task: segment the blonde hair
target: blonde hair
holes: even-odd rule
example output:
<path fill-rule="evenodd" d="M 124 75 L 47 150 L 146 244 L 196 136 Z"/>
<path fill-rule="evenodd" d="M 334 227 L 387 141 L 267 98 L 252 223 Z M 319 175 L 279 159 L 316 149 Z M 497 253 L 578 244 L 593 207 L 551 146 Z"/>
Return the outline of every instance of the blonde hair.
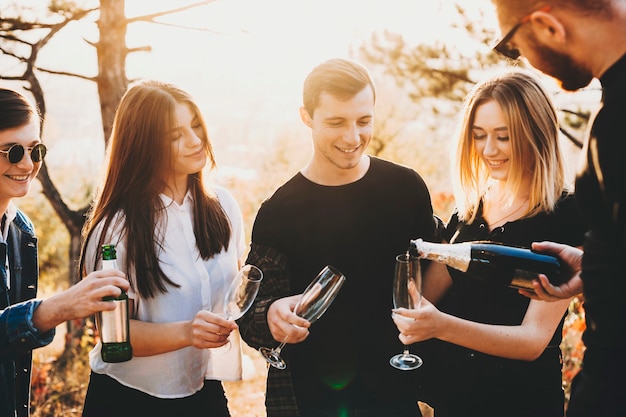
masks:
<path fill-rule="evenodd" d="M 480 202 L 489 184 L 489 175 L 487 167 L 476 152 L 472 130 L 477 107 L 494 100 L 500 107 L 505 117 L 511 147 L 510 168 L 504 189 L 510 195 L 510 203 L 519 191 L 523 180 L 530 176 L 529 210 L 522 217 L 529 217 L 541 212 L 551 212 L 565 189 L 564 166 L 558 140 L 558 122 L 555 108 L 550 97 L 536 78 L 522 71 L 514 71 L 495 76 L 475 86 L 465 100 L 457 141 L 452 175 L 458 213 L 460 219 L 471 223 L 475 219 Z"/>

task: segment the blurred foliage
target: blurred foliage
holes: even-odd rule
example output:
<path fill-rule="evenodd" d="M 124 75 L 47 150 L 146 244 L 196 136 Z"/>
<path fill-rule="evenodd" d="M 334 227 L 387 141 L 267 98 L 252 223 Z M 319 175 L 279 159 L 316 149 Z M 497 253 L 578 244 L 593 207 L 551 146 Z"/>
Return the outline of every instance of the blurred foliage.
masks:
<path fill-rule="evenodd" d="M 571 301 L 569 309 L 569 313 L 565 320 L 563 332 L 563 339 L 561 344 L 561 348 L 563 356 L 563 385 L 567 402 L 569 400 L 571 392 L 571 382 L 580 369 L 582 364 L 585 348 L 584 344 L 582 340 L 582 335 L 586 327 L 585 314 L 582 300 L 578 297 Z"/>
<path fill-rule="evenodd" d="M 41 192 L 41 187 L 39 183 L 33 183 L 27 197 L 15 201 L 16 206 L 29 216 L 35 226 L 38 239 L 38 246 L 40 277 L 40 292 L 56 291 L 59 285 L 67 285 L 69 238 L 69 233 L 54 211 L 45 197 Z"/>
<path fill-rule="evenodd" d="M 475 83 L 490 71 L 503 68 L 507 64 L 489 48 L 490 41 L 495 38 L 495 31 L 485 27 L 479 23 L 483 17 L 482 13 L 477 17 L 470 17 L 462 6 L 457 5 L 457 16 L 450 16 L 451 28 L 461 30 L 467 39 L 463 46 L 441 41 L 415 44 L 407 43 L 402 35 L 388 31 L 373 34 L 370 42 L 362 46 L 359 51 L 362 58 L 373 65 L 381 67 L 384 72 L 393 78 L 398 86 L 403 89 L 408 97 L 430 116 L 434 123 L 441 120 L 441 115 L 457 115 L 464 98 Z M 523 66 L 522 62 L 516 62 L 515 66 Z M 428 118 L 425 113 L 422 118 Z"/>
<path fill-rule="evenodd" d="M 430 189 L 435 213 L 446 221 L 455 203 L 449 185 L 449 143 L 454 137 L 457 116 L 464 98 L 475 82 L 491 71 L 503 68 L 510 64 L 494 54 L 488 45 L 495 36 L 494 30 L 483 27 L 480 17 L 470 16 L 458 5 L 458 16 L 449 16 L 453 26 L 474 42 L 475 47 L 462 47 L 438 41 L 411 45 L 401 35 L 390 32 L 374 33 L 371 40 L 360 47 L 356 58 L 366 63 L 375 77 L 378 90 L 374 138 L 368 149 L 370 153 L 414 168 L 423 176 Z M 213 174 L 215 181 L 225 186 L 234 194 L 242 210 L 248 239 L 257 210 L 264 199 L 305 165 L 311 153 L 310 133 L 307 129 L 277 126 L 270 137 L 259 138 L 253 126 L 243 126 L 252 139 L 245 146 L 245 155 L 239 153 L 231 162 L 224 153 L 217 153 L 218 171 Z M 36 355 L 33 383 L 33 417 L 80 415 L 89 372 L 88 352 L 95 343 L 92 324 L 83 327 L 83 336 L 76 339 L 68 338 L 69 348 L 62 357 Z M 42 286 L 52 291 L 67 283 L 69 234 L 36 184 L 27 198 L 20 199 L 18 204 L 31 218 L 36 225 L 40 242 L 40 261 Z M 572 376 L 579 368 L 582 352 L 580 334 L 584 316 L 580 302 L 573 302 L 564 333 L 563 351 L 565 356 L 564 383 L 567 392 Z M 72 167 L 55 170 L 55 182 L 63 185 L 63 199 L 81 208 L 91 199 L 92 179 L 76 173 Z M 564 119 L 566 125 L 580 132 L 585 128 L 587 111 L 577 108 Z M 252 172 L 252 176 L 222 175 L 218 168 L 225 163 L 241 167 Z M 71 1 L 55 0 L 50 11 L 62 16 L 73 13 Z"/>
<path fill-rule="evenodd" d="M 456 120 L 464 100 L 474 84 L 492 73 L 501 71 L 507 68 L 528 68 L 524 61 L 511 61 L 500 56 L 491 49 L 490 45 L 496 37 L 496 30 L 482 26 L 484 13 L 480 11 L 478 16 L 471 16 L 463 6 L 456 4 L 457 16 L 450 16 L 451 28 L 459 30 L 464 38 L 463 44 L 453 44 L 449 42 L 437 41 L 430 43 L 411 44 L 400 34 L 387 31 L 372 34 L 371 40 L 358 49 L 359 58 L 378 69 L 395 83 L 415 105 L 416 119 L 434 131 L 445 121 Z M 582 147 L 584 132 L 591 112 L 587 105 L 570 104 L 566 107 L 559 107 L 561 128 L 563 135 L 578 148 Z M 591 86 L 587 91 L 595 89 Z M 596 106 L 597 102 L 593 102 L 592 106 Z"/>
<path fill-rule="evenodd" d="M 69 345 L 61 357 L 57 358 L 53 355 L 47 356 L 41 354 L 39 350 L 35 352 L 33 368 L 31 402 L 31 417 L 69 417 L 82 415 L 82 408 L 89 379 L 90 369 L 88 361 L 88 354 L 95 344 L 94 331 L 94 324 L 91 320 L 87 320 L 87 325 L 83 327 L 83 337 L 68 341 Z"/>
<path fill-rule="evenodd" d="M 40 294 L 66 288 L 68 284 L 69 267 L 74 267 L 73 262 L 68 263 L 70 237 L 67 229 L 61 221 L 42 192 L 40 183 L 36 182 L 31 185 L 31 189 L 26 197 L 14 201 L 17 206 L 30 217 L 35 226 L 39 242 Z M 68 167 L 58 172 L 59 183 L 63 185 L 62 191 L 69 204 L 84 205 L 88 204 L 92 196 L 93 187 L 89 184 L 88 177 L 82 175 L 76 171 L 76 167 Z"/>

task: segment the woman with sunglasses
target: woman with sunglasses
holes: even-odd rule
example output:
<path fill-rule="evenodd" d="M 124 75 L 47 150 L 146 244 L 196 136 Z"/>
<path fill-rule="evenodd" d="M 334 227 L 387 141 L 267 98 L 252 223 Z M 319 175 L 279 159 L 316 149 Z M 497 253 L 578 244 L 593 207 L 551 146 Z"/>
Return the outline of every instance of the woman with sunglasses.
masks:
<path fill-rule="evenodd" d="M 77 284 L 45 300 L 36 299 L 38 282 L 37 239 L 34 226 L 26 214 L 16 207 L 13 200 L 27 195 L 31 183 L 38 173 L 46 153 L 46 147 L 40 141 L 40 116 L 35 106 L 18 92 L 0 87 L 0 211 L 2 218 L 0 225 L 0 416 L 12 416 L 25 417 L 29 415 L 32 350 L 49 344 L 54 336 L 56 326 L 66 321 L 90 316 L 99 311 L 110 310 L 116 306 L 101 300 L 106 296 L 117 297 L 122 289 L 127 290 L 129 286 L 123 274 L 117 271 L 99 271 L 90 274 Z"/>
<path fill-rule="evenodd" d="M 564 413 L 560 347 L 564 318 L 570 300 L 550 303 L 530 299 L 515 289 L 479 280 L 439 263 L 431 263 L 424 275 L 423 298 L 418 309 L 399 312 L 416 320 L 393 319 L 401 332 L 400 340 L 406 344 L 433 339 L 422 344 L 424 364 L 422 368 L 425 399 L 434 408 L 436 417 L 495 416 L 518 417 L 563 417 Z M 549 95 L 534 77 L 522 71 L 513 71 L 493 77 L 477 85 L 467 97 L 457 138 L 453 180 L 455 185 L 456 209 L 448 222 L 444 237 L 450 243 L 487 240 L 513 246 L 530 247 L 533 241 L 550 240 L 577 246 L 582 244 L 586 228 L 573 197 L 566 186 L 563 162 L 559 147 L 557 114 Z"/>
<path fill-rule="evenodd" d="M 130 337 L 134 357 L 125 363 L 104 363 L 99 342 L 90 354 L 91 375 L 82 416 L 229 416 L 221 380 L 241 378 L 241 351 L 235 322 L 225 320 L 220 314 L 225 291 L 235 276 L 245 249 L 243 222 L 239 207 L 230 193 L 220 186 L 205 184 L 203 170 L 215 167 L 214 156 L 206 125 L 198 106 L 189 94 L 175 85 L 153 80 L 144 80 L 130 86 L 119 104 L 107 150 L 106 169 L 84 229 L 84 241 L 80 261 L 81 271 L 97 270 L 101 262 L 100 249 L 103 244 L 116 244 L 118 264 L 131 282 Z M 230 349 L 214 349 L 225 345 L 230 337 Z"/>

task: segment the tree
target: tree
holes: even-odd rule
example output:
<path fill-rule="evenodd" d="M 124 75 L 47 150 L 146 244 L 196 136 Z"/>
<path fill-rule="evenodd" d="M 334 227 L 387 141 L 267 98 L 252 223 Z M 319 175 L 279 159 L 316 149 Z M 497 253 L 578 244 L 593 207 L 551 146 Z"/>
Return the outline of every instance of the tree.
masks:
<path fill-rule="evenodd" d="M 112 127 L 115 110 L 129 83 L 126 73 L 126 60 L 130 53 L 152 50 L 149 45 L 130 49 L 126 44 L 126 33 L 129 25 L 139 21 L 157 23 L 159 17 L 179 12 L 211 3 L 216 0 L 206 0 L 180 7 L 147 15 L 129 18 L 125 16 L 125 0 L 100 0 L 99 6 L 83 7 L 76 2 L 68 0 L 52 0 L 45 13 L 16 2 L 4 8 L 0 13 L 0 56 L 13 59 L 18 64 L 14 73 L 0 73 L 0 79 L 23 82 L 26 89 L 30 91 L 41 112 L 45 123 L 46 107 L 45 94 L 38 77 L 42 73 L 79 78 L 96 83 L 99 97 L 103 132 L 106 146 Z M 45 48 L 52 38 L 73 23 L 98 13 L 96 22 L 100 35 L 98 41 L 85 41 L 96 49 L 98 65 L 97 75 L 92 76 L 66 71 L 51 70 L 39 65 L 40 52 Z M 89 205 L 74 209 L 70 208 L 61 194 L 57 185 L 52 181 L 45 162 L 38 176 L 42 186 L 42 191 L 56 213 L 69 232 L 70 244 L 68 268 L 69 272 L 68 280 L 70 285 L 78 282 L 80 276 L 75 265 L 80 253 L 81 241 L 81 232 Z M 73 332 L 69 331 L 70 338 Z"/>
<path fill-rule="evenodd" d="M 363 59 L 381 68 L 383 72 L 393 79 L 398 87 L 404 89 L 409 97 L 418 106 L 420 120 L 430 120 L 431 126 L 440 126 L 446 120 L 454 119 L 460 110 L 463 100 L 478 80 L 491 72 L 501 69 L 506 65 L 500 56 L 491 50 L 490 45 L 495 37 L 495 32 L 480 24 L 484 19 L 484 12 L 479 12 L 479 18 L 470 17 L 464 7 L 456 4 L 458 22 L 452 22 L 452 28 L 462 31 L 474 44 L 472 48 L 462 47 L 441 41 L 411 45 L 406 43 L 402 35 L 389 32 L 373 35 L 370 43 L 362 45 L 359 51 Z M 590 113 L 589 109 L 578 108 L 572 109 L 562 109 L 561 132 L 578 148 L 582 147 L 582 134 Z M 524 61 L 508 63 L 517 67 L 524 67 Z"/>

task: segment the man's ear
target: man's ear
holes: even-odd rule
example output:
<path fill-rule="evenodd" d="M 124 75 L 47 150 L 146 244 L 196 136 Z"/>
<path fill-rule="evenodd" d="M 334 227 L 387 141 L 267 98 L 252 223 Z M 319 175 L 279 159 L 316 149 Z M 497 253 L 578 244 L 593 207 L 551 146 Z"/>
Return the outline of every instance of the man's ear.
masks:
<path fill-rule="evenodd" d="M 548 11 L 539 10 L 532 13 L 529 19 L 537 38 L 544 43 L 549 45 L 564 44 L 567 36 L 565 27 L 561 21 L 551 13 Z"/>
<path fill-rule="evenodd" d="M 307 127 L 311 128 L 312 126 L 312 120 L 310 115 L 303 105 L 299 110 L 300 114 L 300 117 L 302 121 Z"/>

